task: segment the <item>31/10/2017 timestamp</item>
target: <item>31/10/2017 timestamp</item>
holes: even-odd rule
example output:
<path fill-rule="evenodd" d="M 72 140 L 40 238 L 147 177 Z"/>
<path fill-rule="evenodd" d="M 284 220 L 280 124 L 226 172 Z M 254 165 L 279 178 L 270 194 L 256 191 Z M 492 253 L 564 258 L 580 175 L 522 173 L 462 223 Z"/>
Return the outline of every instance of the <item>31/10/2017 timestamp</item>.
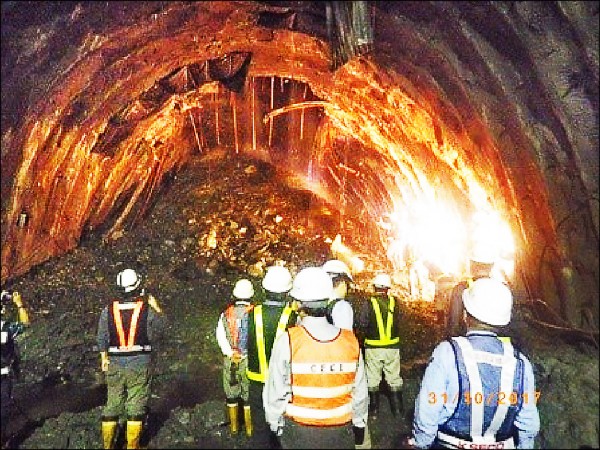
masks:
<path fill-rule="evenodd" d="M 486 405 L 498 404 L 499 405 L 517 405 L 521 400 L 525 405 L 530 402 L 537 403 L 541 394 L 540 390 L 532 393 L 528 392 L 524 392 L 520 394 L 514 391 L 509 393 L 505 392 L 491 392 L 486 395 L 481 392 L 471 393 L 469 390 L 462 393 L 462 398 L 466 404 L 481 404 L 485 402 Z M 429 392 L 429 397 L 428 401 L 431 405 L 439 402 L 456 404 L 460 398 L 458 392 L 452 397 L 445 392 L 438 393 L 434 392 Z"/>

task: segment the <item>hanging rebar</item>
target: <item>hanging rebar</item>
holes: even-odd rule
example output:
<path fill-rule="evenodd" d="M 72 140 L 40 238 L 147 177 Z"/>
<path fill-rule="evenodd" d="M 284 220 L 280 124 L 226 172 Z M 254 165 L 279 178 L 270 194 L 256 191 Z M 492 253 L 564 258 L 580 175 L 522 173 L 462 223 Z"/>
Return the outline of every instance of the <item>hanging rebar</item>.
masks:
<path fill-rule="evenodd" d="M 300 125 L 300 140 L 304 139 L 303 138 L 304 121 L 305 113 L 305 108 L 302 108 L 301 112 Z M 303 94 L 303 100 L 306 100 L 308 85 L 305 85 L 304 91 Z"/>
<path fill-rule="evenodd" d="M 275 77 L 271 76 L 271 80 L 270 101 L 270 109 L 272 112 L 274 105 L 274 78 Z M 269 132 L 268 145 L 270 149 L 272 143 L 273 125 L 273 120 L 269 120 Z"/>
<path fill-rule="evenodd" d="M 217 91 L 214 95 L 215 113 L 215 121 L 216 137 L 217 145 L 220 146 L 220 142 L 219 123 L 219 111 L 217 99 L 219 91 L 219 87 L 217 85 Z"/>
<path fill-rule="evenodd" d="M 327 108 L 332 106 L 331 103 L 324 101 L 307 101 L 303 102 L 285 106 L 286 107 L 279 108 L 268 113 L 263 120 L 265 124 L 274 117 L 294 110 L 310 108 L 317 107 L 322 107 Z"/>
<path fill-rule="evenodd" d="M 238 130 L 237 123 L 237 116 L 236 99 L 236 95 L 232 90 L 231 95 L 233 111 L 233 116 L 234 136 L 235 148 L 236 154 L 239 154 Z"/>
<path fill-rule="evenodd" d="M 191 122 L 193 127 L 196 140 L 198 147 L 199 152 L 202 153 L 202 148 L 201 143 L 199 138 L 197 129 L 196 127 L 194 118 L 192 114 L 191 110 L 192 109 L 188 110 Z"/>
<path fill-rule="evenodd" d="M 252 77 L 251 80 L 251 112 L 252 128 L 253 150 L 254 151 L 256 151 L 256 140 L 255 119 L 255 94 L 254 89 L 255 85 L 254 81 L 254 77 Z"/>

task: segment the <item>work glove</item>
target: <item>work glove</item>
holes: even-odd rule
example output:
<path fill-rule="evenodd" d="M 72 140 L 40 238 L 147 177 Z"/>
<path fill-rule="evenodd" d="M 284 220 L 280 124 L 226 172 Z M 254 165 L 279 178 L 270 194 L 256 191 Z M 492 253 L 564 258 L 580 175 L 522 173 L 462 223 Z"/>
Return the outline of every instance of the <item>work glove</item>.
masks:
<path fill-rule="evenodd" d="M 100 352 L 101 362 L 101 371 L 103 372 L 107 372 L 109 368 L 109 363 L 110 363 L 107 350 L 102 352 Z"/>
<path fill-rule="evenodd" d="M 403 436 L 400 443 L 400 448 L 405 449 L 416 449 L 415 440 L 410 436 Z"/>
<path fill-rule="evenodd" d="M 15 306 L 19 308 L 23 307 L 23 304 L 21 296 L 19 292 L 15 291 L 14 291 L 12 295 L 12 299 Z"/>
<path fill-rule="evenodd" d="M 148 303 L 158 314 L 162 314 L 162 310 L 159 305 L 157 300 L 152 294 L 148 294 Z"/>
<path fill-rule="evenodd" d="M 27 312 L 23 305 L 22 297 L 21 296 L 19 292 L 15 291 L 14 293 L 13 291 L 12 298 L 13 302 L 18 309 L 18 313 L 19 321 L 24 324 L 29 324 L 29 317 Z"/>
<path fill-rule="evenodd" d="M 240 364 L 239 363 L 242 359 L 242 355 L 240 352 L 234 351 L 233 355 L 231 357 L 232 362 L 236 364 Z"/>

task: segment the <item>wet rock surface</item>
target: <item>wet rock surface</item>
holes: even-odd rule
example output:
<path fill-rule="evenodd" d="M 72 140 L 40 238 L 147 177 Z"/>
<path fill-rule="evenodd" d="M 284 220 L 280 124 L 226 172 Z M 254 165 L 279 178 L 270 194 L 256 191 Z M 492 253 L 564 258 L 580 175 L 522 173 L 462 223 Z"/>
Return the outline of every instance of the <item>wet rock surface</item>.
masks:
<path fill-rule="evenodd" d="M 216 153 L 205 157 L 199 156 L 180 172 L 141 223 L 116 239 L 104 242 L 94 234 L 85 236 L 77 250 L 38 266 L 12 283 L 11 288 L 21 291 L 30 313 L 31 326 L 20 338 L 23 371 L 14 391 L 18 406 L 9 426 L 13 437 L 9 445 L 14 448 L 100 448 L 100 419 L 106 393 L 99 370 L 99 356 L 94 348 L 97 320 L 102 307 L 113 295 L 114 276 L 123 268 L 131 265 L 144 273 L 146 289 L 157 297 L 168 319 L 165 341 L 157 348 L 153 392 L 144 440 L 147 448 L 266 448 L 267 436 L 235 436 L 229 433 L 220 379 L 221 356 L 214 335 L 217 318 L 228 299 L 235 279 L 248 275 L 258 289 L 263 268 L 278 260 L 285 261 L 294 274 L 302 266 L 322 263 L 330 257 L 330 244 L 339 230 L 339 220 L 312 194 L 285 186 L 271 166 L 255 160 Z M 536 369 L 542 425 L 538 446 L 545 448 L 570 448 L 581 445 L 598 446 L 598 358 L 595 350 L 581 345 L 573 347 L 526 327 L 520 310 L 515 311 L 514 330 Z M 403 435 L 410 431 L 414 401 L 424 369 L 433 348 L 444 336 L 431 304 L 404 303 L 402 371 L 405 381 L 405 417 L 393 418 L 384 397 L 379 418 L 369 423 L 373 448 L 397 448 Z M 359 251 L 366 251 L 361 232 L 349 243 Z M 367 261 L 367 269 L 384 266 L 383 261 Z M 367 274 L 356 277 L 359 289 L 368 278 Z M 351 236 L 354 224 L 344 223 L 345 231 Z"/>

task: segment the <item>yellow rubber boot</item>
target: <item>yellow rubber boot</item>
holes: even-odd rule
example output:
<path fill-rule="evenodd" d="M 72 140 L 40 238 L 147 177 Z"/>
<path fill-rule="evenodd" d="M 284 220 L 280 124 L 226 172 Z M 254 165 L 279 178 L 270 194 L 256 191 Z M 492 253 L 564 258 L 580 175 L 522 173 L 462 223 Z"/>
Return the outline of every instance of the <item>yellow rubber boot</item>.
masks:
<path fill-rule="evenodd" d="M 237 403 L 233 404 L 228 403 L 227 406 L 230 423 L 230 428 L 231 434 L 235 435 L 236 434 L 238 433 L 238 405 Z"/>
<path fill-rule="evenodd" d="M 127 421 L 127 449 L 140 449 L 140 440 L 142 429 L 143 421 Z"/>
<path fill-rule="evenodd" d="M 244 405 L 244 419 L 246 434 L 248 437 L 252 436 L 253 431 L 252 422 L 251 411 L 251 407 L 248 405 Z"/>
<path fill-rule="evenodd" d="M 115 441 L 117 426 L 117 421 L 102 421 L 102 429 L 103 449 L 112 449 L 114 445 Z"/>

